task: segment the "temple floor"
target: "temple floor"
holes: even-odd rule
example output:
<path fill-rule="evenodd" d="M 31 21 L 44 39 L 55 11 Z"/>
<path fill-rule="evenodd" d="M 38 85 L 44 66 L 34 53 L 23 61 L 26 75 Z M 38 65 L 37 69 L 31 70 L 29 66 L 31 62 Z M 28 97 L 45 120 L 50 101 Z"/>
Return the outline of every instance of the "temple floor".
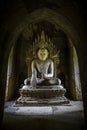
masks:
<path fill-rule="evenodd" d="M 59 130 L 57 129 L 62 130 L 83 130 L 85 126 L 84 125 L 84 118 L 83 109 L 83 105 L 82 101 L 72 101 L 71 100 L 70 105 L 54 106 L 34 106 L 26 107 L 28 106 L 20 107 L 13 107 L 14 101 L 10 101 L 12 102 L 6 102 L 5 105 L 4 111 L 3 128 L 1 129 L 8 130 L 34 130 L 32 129 L 39 130 L 52 130 L 50 129 Z"/>

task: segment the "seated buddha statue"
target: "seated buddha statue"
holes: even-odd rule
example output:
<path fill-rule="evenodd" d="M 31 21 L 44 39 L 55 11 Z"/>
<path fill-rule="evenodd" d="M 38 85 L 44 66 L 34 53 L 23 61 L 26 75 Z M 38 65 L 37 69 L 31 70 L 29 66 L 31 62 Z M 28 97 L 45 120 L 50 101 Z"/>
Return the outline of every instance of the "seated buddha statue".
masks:
<path fill-rule="evenodd" d="M 35 45 L 31 44 L 31 48 L 29 48 L 28 54 L 26 60 L 27 65 L 28 69 L 28 78 L 24 80 L 24 84 L 22 88 L 19 90 L 20 94 L 20 97 L 17 99 L 16 104 L 17 105 L 26 106 L 26 105 L 30 106 L 35 105 L 58 105 L 66 103 L 66 104 L 69 103 L 69 102 L 65 96 L 64 95 L 66 91 L 66 90 L 61 84 L 61 80 L 56 76 L 58 72 L 56 69 L 57 68 L 57 64 L 59 59 L 58 58 L 58 52 L 57 54 L 55 47 L 54 49 L 54 44 L 50 41 L 48 37 L 46 37 L 44 31 L 42 31 L 40 36 L 38 36 L 34 43 L 34 44 Z M 32 73 L 30 70 L 30 64 L 31 66 Z M 30 57 L 31 56 L 33 57 Z"/>
<path fill-rule="evenodd" d="M 40 88 L 44 86 L 44 87 L 49 86 L 51 87 L 55 85 L 59 87 L 63 88 L 61 84 L 61 80 L 55 77 L 54 76 L 54 64 L 53 60 L 49 58 L 49 52 L 47 48 L 43 47 L 44 48 L 39 48 L 37 51 L 37 58 L 34 60 L 33 60 L 31 64 L 32 74 L 31 78 L 28 78 L 24 80 L 24 84 L 25 84 L 24 88 L 27 86 L 29 86 L 29 88 Z"/>

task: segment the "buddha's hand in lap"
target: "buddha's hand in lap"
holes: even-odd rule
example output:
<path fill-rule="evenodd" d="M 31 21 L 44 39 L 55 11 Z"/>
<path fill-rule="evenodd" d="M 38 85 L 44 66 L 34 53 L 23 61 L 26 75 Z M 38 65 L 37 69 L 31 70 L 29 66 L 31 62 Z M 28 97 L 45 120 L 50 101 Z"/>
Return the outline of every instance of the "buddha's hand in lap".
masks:
<path fill-rule="evenodd" d="M 38 83 L 42 83 L 43 80 L 44 82 L 44 78 L 39 79 L 41 78 L 37 78 L 37 85 Z"/>
<path fill-rule="evenodd" d="M 51 74 L 44 74 L 44 79 L 49 79 L 53 77 L 53 75 Z"/>

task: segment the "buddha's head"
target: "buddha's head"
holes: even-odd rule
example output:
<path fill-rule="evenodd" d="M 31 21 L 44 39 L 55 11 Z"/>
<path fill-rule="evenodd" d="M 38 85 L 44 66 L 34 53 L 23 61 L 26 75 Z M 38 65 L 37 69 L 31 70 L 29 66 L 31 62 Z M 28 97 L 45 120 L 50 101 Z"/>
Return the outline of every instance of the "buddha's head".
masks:
<path fill-rule="evenodd" d="M 43 61 L 45 61 L 48 57 L 49 52 L 48 51 L 46 48 L 40 48 L 37 53 L 39 59 Z"/>

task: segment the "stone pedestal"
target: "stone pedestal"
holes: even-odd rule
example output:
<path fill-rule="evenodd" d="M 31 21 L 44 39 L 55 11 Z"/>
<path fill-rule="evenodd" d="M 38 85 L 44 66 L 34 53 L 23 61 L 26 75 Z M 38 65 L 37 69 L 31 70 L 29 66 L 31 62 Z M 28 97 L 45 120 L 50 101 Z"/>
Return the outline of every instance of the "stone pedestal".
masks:
<path fill-rule="evenodd" d="M 57 105 L 68 104 L 69 102 L 69 101 L 64 95 L 66 91 L 66 89 L 59 86 L 55 86 L 57 85 L 53 86 L 43 86 L 39 88 L 39 86 L 36 88 L 32 88 L 20 89 L 19 91 L 21 96 L 18 98 L 15 104 L 17 106 L 30 106 L 45 105 Z"/>

